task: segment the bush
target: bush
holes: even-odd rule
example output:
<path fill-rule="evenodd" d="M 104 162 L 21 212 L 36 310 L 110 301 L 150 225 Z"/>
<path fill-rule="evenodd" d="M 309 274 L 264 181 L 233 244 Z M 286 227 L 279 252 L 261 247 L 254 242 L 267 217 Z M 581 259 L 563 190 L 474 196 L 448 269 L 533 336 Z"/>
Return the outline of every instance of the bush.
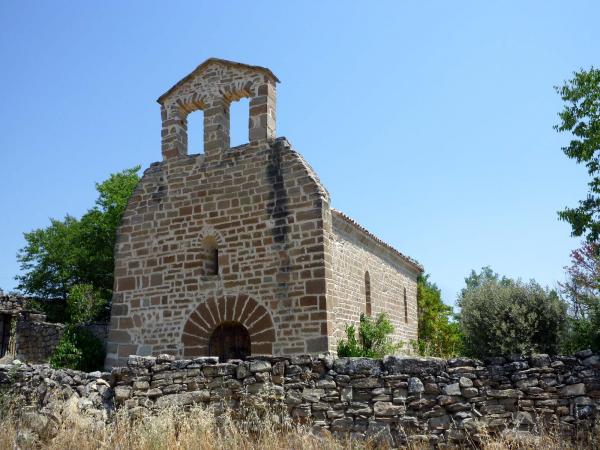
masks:
<path fill-rule="evenodd" d="M 359 357 L 382 358 L 386 355 L 394 354 L 403 346 L 400 344 L 394 344 L 388 336 L 394 332 L 394 328 L 386 315 L 382 313 L 376 319 L 361 313 L 357 340 L 356 329 L 353 324 L 346 326 L 346 331 L 347 339 L 343 339 L 339 341 L 337 351 L 339 357 Z"/>
<path fill-rule="evenodd" d="M 555 354 L 559 351 L 560 337 L 565 324 L 566 306 L 555 291 L 544 289 L 533 280 L 527 283 L 500 277 L 489 268 L 484 268 L 480 274 L 473 272 L 466 280 L 467 287 L 462 290 L 457 303 L 461 307 L 460 324 L 464 337 L 466 354 L 477 357 L 497 356 L 501 355 L 543 353 Z"/>
<path fill-rule="evenodd" d="M 102 342 L 88 330 L 74 325 L 68 325 L 65 330 L 58 345 L 49 360 L 50 364 L 53 368 L 69 368 L 88 372 L 102 369 L 105 355 Z"/>
<path fill-rule="evenodd" d="M 418 277 L 417 292 L 418 316 L 418 340 L 411 342 L 413 349 L 422 356 L 431 356 L 448 358 L 459 354 L 461 350 L 462 340 L 459 323 L 455 321 L 452 307 L 443 303 L 440 290 L 434 283 L 430 282 L 427 275 Z"/>

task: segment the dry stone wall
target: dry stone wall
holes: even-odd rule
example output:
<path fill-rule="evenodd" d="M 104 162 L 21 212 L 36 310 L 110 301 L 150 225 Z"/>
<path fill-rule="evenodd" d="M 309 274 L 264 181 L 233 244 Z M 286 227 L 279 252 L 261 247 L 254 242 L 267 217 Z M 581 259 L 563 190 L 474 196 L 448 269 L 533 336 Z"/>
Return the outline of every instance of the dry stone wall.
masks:
<path fill-rule="evenodd" d="M 27 309 L 30 298 L 11 295 L 0 296 L 0 311 L 2 348 L 4 354 L 0 355 L 9 358 L 15 358 L 32 363 L 42 363 L 46 362 L 58 344 L 64 331 L 64 325 L 47 322 L 45 314 Z"/>
<path fill-rule="evenodd" d="M 387 357 L 382 361 L 363 358 L 312 357 L 307 355 L 284 358 L 258 358 L 245 361 L 233 360 L 221 364 L 212 356 L 178 361 L 171 356 L 149 357 L 131 356 L 126 367 L 114 368 L 111 373 L 83 373 L 66 370 L 51 370 L 46 366 L 0 365 L 0 386 L 37 404 L 39 415 L 55 410 L 53 421 L 59 416 L 53 403 L 57 397 L 66 398 L 82 412 L 97 418 L 109 418 L 114 409 L 126 408 L 134 415 L 150 414 L 166 406 L 186 407 L 193 404 L 212 406 L 219 412 L 225 404 L 235 409 L 243 398 L 265 396 L 286 406 L 292 418 L 313 423 L 316 428 L 342 434 L 351 433 L 355 438 L 377 436 L 397 446 L 416 441 L 426 441 L 432 444 L 453 443 L 467 438 L 475 440 L 485 432 L 510 431 L 521 433 L 534 432 L 541 423 L 559 428 L 566 433 L 575 432 L 591 424 L 600 414 L 600 355 L 586 351 L 573 356 L 536 355 L 531 357 L 493 358 L 486 363 L 466 358 L 447 360 L 429 358 Z"/>
<path fill-rule="evenodd" d="M 15 333 L 16 347 L 15 354 L 16 358 L 33 364 L 47 362 L 60 340 L 65 329 L 65 325 L 45 322 L 43 314 L 39 314 L 27 312 L 22 312 L 17 315 Z"/>
<path fill-rule="evenodd" d="M 17 312 L 23 309 L 25 301 L 25 298 L 17 296 L 11 295 L 0 295 L 0 312 L 5 313 Z"/>

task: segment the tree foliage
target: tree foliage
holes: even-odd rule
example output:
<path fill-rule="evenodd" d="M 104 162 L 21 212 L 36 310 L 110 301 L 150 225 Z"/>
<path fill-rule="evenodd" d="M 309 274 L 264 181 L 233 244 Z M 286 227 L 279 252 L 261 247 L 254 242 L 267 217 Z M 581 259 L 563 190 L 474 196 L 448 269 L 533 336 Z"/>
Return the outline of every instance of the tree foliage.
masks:
<path fill-rule="evenodd" d="M 453 320 L 454 315 L 452 307 L 445 304 L 441 298 L 441 292 L 437 285 L 429 281 L 428 275 L 418 277 L 417 292 L 418 316 L 418 340 L 412 345 L 419 354 L 424 356 L 451 357 L 460 353 L 462 342 L 459 324 Z"/>
<path fill-rule="evenodd" d="M 66 314 L 68 322 L 74 324 L 83 324 L 102 319 L 106 319 L 108 315 L 107 300 L 103 298 L 102 293 L 90 284 L 75 284 L 70 290 L 66 302 Z"/>
<path fill-rule="evenodd" d="M 394 332 L 394 328 L 386 315 L 383 313 L 374 318 L 364 314 L 360 314 L 360 319 L 357 339 L 355 324 L 346 325 L 346 332 L 347 338 L 339 341 L 337 351 L 339 357 L 359 357 L 382 358 L 386 355 L 394 354 L 401 348 L 401 344 L 397 344 L 392 342 L 390 335 Z"/>
<path fill-rule="evenodd" d="M 600 70 L 592 67 L 588 70 L 582 70 L 574 73 L 574 77 L 555 89 L 564 102 L 564 108 L 559 114 L 560 122 L 554 127 L 558 132 L 570 132 L 572 136 L 568 146 L 562 148 L 565 154 L 569 157 L 585 165 L 591 178 L 588 184 L 589 188 L 587 198 L 579 202 L 579 206 L 574 208 L 567 208 L 559 212 L 559 218 L 566 221 L 572 226 L 572 235 L 577 236 L 585 235 L 589 242 L 597 242 L 600 236 L 600 86 Z"/>
<path fill-rule="evenodd" d="M 105 354 L 102 342 L 88 330 L 76 325 L 68 325 L 65 330 L 58 345 L 50 358 L 50 365 L 54 368 L 69 368 L 88 372 L 98 370 L 103 367 Z"/>
<path fill-rule="evenodd" d="M 590 348 L 596 351 L 600 350 L 600 250 L 597 244 L 585 242 L 582 247 L 571 252 L 571 264 L 567 269 L 567 281 L 560 285 L 562 293 L 569 302 L 569 313 L 567 319 L 567 327 L 561 349 L 566 353 L 572 353 L 584 349 Z"/>
<path fill-rule="evenodd" d="M 105 299 L 110 299 L 113 282 L 114 250 L 117 229 L 128 200 L 139 180 L 138 174 L 139 166 L 111 175 L 105 182 L 95 185 L 99 195 L 94 207 L 89 210 L 79 219 L 67 215 L 63 220 L 51 219 L 50 225 L 24 234 L 26 244 L 17 255 L 23 273 L 15 278 L 19 281 L 18 288 L 27 294 L 43 298 L 59 298 L 66 299 L 72 287 L 78 284 L 89 284 Z"/>
<path fill-rule="evenodd" d="M 566 305 L 554 291 L 543 288 L 533 280 L 527 283 L 502 277 L 487 267 L 479 273 L 472 271 L 471 275 L 465 279 L 466 286 L 459 295 L 458 304 L 461 308 L 460 323 L 464 339 L 466 353 L 472 356 L 481 357 L 516 354 L 548 353 L 555 354 L 559 351 L 560 337 L 565 326 Z"/>

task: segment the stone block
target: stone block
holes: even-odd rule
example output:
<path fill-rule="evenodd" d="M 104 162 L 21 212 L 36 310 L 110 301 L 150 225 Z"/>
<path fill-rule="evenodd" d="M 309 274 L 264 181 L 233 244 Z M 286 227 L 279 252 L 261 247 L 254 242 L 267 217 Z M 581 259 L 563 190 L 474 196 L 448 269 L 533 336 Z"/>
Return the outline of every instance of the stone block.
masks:
<path fill-rule="evenodd" d="M 564 386 L 560 389 L 560 395 L 563 396 L 567 397 L 580 396 L 585 395 L 586 391 L 585 388 L 585 384 L 581 383 L 578 383 L 570 385 Z"/>
<path fill-rule="evenodd" d="M 411 394 L 418 394 L 424 392 L 424 386 L 422 382 L 419 378 L 414 377 L 410 377 L 408 381 L 408 393 Z"/>
<path fill-rule="evenodd" d="M 391 374 L 422 375 L 427 374 L 438 373 L 445 370 L 446 366 L 446 361 L 438 358 L 421 358 L 413 357 L 391 356 L 386 356 L 383 361 L 384 367 L 387 372 Z"/>

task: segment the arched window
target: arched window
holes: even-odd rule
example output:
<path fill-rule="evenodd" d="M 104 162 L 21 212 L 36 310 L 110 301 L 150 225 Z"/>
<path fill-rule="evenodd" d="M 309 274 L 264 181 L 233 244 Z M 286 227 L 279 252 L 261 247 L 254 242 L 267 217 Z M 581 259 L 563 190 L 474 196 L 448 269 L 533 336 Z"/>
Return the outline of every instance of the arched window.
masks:
<path fill-rule="evenodd" d="M 371 316 L 372 314 L 371 292 L 371 288 L 370 277 L 368 270 L 365 273 L 365 311 L 366 315 Z"/>
<path fill-rule="evenodd" d="M 405 323 L 408 323 L 407 298 L 407 291 L 405 286 L 403 290 L 404 308 L 404 317 Z"/>

